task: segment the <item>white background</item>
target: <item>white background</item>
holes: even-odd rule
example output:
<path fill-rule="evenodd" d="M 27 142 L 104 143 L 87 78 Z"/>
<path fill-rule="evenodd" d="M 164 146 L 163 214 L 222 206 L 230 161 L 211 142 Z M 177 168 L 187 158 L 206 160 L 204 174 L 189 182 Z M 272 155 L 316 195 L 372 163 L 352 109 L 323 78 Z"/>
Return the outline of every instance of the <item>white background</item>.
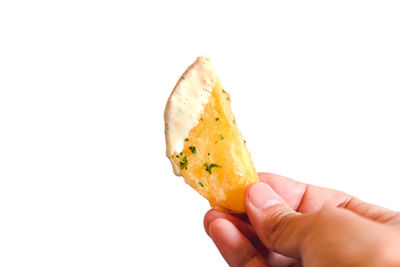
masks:
<path fill-rule="evenodd" d="M 211 58 L 226 90 L 231 93 L 233 109 L 258 171 L 274 172 L 306 182 L 343 190 L 370 202 L 399 210 L 400 148 L 399 100 L 400 82 L 400 4 L 395 1 L 202 1 L 0 1 L 0 266 L 224 266 L 224 261 L 203 230 L 202 217 L 209 207 L 207 202 L 173 173 L 165 154 L 163 111 L 167 99 L 181 73 L 201 54 Z"/>

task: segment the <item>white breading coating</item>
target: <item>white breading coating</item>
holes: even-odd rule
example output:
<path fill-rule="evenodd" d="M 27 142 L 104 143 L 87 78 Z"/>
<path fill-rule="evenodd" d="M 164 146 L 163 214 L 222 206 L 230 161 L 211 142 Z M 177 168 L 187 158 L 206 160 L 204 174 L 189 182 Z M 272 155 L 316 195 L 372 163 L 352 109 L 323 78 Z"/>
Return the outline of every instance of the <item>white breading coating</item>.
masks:
<path fill-rule="evenodd" d="M 197 125 L 200 117 L 203 112 L 204 107 L 208 102 L 210 98 L 212 90 L 215 84 L 216 79 L 216 75 L 209 58 L 203 57 L 198 57 L 196 61 L 186 70 L 177 83 L 168 100 L 164 114 L 165 124 L 165 131 L 167 147 L 166 154 L 171 161 L 174 172 L 177 175 L 181 175 L 179 168 L 171 159 L 171 155 L 175 153 L 180 153 L 183 149 L 185 140 L 188 136 L 191 129 Z"/>

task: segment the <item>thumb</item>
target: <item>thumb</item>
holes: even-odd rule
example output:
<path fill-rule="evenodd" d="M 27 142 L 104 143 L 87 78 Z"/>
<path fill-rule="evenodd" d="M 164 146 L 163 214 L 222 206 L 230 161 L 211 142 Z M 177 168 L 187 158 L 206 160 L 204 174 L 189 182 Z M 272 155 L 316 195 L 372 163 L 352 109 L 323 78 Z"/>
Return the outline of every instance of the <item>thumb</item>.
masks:
<path fill-rule="evenodd" d="M 266 247 L 281 254 L 295 258 L 300 258 L 300 250 L 309 229 L 308 223 L 309 219 L 307 215 L 302 215 L 294 211 L 268 184 L 259 182 L 251 185 L 247 190 L 245 195 L 244 202 L 247 214 L 249 218 L 250 222 L 260 239 Z"/>

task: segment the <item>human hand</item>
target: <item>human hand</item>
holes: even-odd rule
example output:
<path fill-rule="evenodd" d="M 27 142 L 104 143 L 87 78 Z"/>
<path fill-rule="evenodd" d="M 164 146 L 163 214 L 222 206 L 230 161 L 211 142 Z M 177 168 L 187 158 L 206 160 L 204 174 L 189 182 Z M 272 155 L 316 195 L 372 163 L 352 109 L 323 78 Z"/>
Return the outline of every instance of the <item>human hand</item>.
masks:
<path fill-rule="evenodd" d="M 278 175 L 267 173 L 259 173 L 260 182 L 252 185 L 247 189 L 244 200 L 247 216 L 227 214 L 213 210 L 208 211 L 204 219 L 205 232 L 210 236 L 229 265 L 234 266 L 385 266 L 400 266 L 400 213 L 366 203 L 342 192 L 304 184 Z"/>

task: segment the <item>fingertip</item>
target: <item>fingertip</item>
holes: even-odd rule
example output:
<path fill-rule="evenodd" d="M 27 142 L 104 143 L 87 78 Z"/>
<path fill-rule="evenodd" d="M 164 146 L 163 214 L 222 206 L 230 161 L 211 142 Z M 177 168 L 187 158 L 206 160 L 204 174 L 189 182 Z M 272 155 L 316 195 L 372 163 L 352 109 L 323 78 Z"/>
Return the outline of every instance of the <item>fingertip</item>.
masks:
<path fill-rule="evenodd" d="M 230 266 L 266 266 L 266 263 L 264 259 L 257 251 L 247 238 L 242 234 L 232 222 L 227 219 L 223 218 L 217 218 L 210 223 L 209 230 L 210 236 L 217 247 L 221 254 Z"/>
<path fill-rule="evenodd" d="M 258 173 L 257 173 L 261 182 L 266 182 L 270 179 L 275 177 L 279 177 L 279 175 L 267 172 L 260 172 Z"/>
<path fill-rule="evenodd" d="M 249 186 L 246 191 L 245 196 L 245 205 L 246 209 L 250 207 L 254 208 L 258 210 L 262 210 L 270 206 L 284 202 L 282 198 L 267 184 L 261 182 L 257 182 Z"/>
<path fill-rule="evenodd" d="M 209 231 L 210 225 L 215 219 L 219 218 L 224 214 L 220 214 L 222 213 L 213 209 L 210 209 L 205 215 L 203 221 L 204 228 L 208 236 L 209 235 L 210 237 Z"/>
<path fill-rule="evenodd" d="M 245 205 L 246 203 L 246 201 L 247 203 L 250 197 L 250 194 L 253 189 L 257 184 L 261 183 L 262 182 L 257 182 L 255 183 L 254 183 L 250 185 L 247 187 L 245 192 L 244 197 Z"/>
<path fill-rule="evenodd" d="M 246 211 L 246 215 L 248 216 L 249 207 L 251 204 L 250 198 L 251 192 L 252 192 L 254 187 L 258 184 L 262 182 L 257 182 L 252 184 L 247 187 L 244 195 L 244 204 Z"/>
<path fill-rule="evenodd" d="M 215 242 L 217 238 L 218 240 L 218 236 L 225 231 L 229 231 L 229 229 L 232 225 L 229 221 L 223 218 L 216 218 L 210 222 L 208 230 L 210 236 Z"/>

